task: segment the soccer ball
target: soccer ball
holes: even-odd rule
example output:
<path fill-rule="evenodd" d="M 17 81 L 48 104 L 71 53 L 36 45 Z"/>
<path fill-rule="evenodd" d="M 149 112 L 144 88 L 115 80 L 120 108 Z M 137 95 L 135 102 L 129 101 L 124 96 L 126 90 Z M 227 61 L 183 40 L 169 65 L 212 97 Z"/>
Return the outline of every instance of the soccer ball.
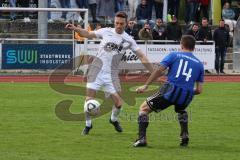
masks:
<path fill-rule="evenodd" d="M 97 100 L 91 99 L 92 100 L 87 100 L 89 101 L 85 102 L 84 108 L 84 112 L 87 112 L 91 114 L 89 115 L 93 115 L 93 116 L 98 114 L 100 111 L 100 104 Z"/>

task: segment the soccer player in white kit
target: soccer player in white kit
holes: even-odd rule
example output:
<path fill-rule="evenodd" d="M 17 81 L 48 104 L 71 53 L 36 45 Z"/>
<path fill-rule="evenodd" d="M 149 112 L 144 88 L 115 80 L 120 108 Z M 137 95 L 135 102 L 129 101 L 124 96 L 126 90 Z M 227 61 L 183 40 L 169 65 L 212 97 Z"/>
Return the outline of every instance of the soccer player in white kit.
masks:
<path fill-rule="evenodd" d="M 121 90 L 120 84 L 118 76 L 118 66 L 120 62 L 123 55 L 127 49 L 131 49 L 135 53 L 146 68 L 151 72 L 153 71 L 153 67 L 148 60 L 136 43 L 124 30 L 127 23 L 127 14 L 121 11 L 116 13 L 114 23 L 115 28 L 102 28 L 98 30 L 94 31 L 88 31 L 79 27 L 76 27 L 72 24 L 67 24 L 65 28 L 72 30 L 79 33 L 83 37 L 91 39 L 93 38 L 97 38 L 101 39 L 101 41 L 98 52 L 89 69 L 87 85 L 87 90 L 85 103 L 89 100 L 95 98 L 97 91 L 103 88 L 106 93 L 110 94 L 111 97 L 114 103 L 110 120 L 110 122 L 115 128 L 116 132 L 122 132 L 122 128 L 119 123 L 118 118 L 122 106 L 122 102 L 120 94 Z M 86 126 L 81 134 L 87 135 L 92 128 L 92 124 L 91 119 L 89 113 L 85 112 L 86 116 Z"/>

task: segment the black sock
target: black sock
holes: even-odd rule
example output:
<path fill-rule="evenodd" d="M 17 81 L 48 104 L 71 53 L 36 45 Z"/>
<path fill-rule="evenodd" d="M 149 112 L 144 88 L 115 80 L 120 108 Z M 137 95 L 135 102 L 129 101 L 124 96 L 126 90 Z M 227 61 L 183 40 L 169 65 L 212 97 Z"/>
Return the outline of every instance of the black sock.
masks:
<path fill-rule="evenodd" d="M 141 114 L 141 116 L 140 114 L 138 118 L 139 130 L 139 139 L 144 138 L 146 138 L 146 130 L 148 126 L 149 122 L 147 121 L 149 121 L 148 116 L 147 114 Z"/>
<path fill-rule="evenodd" d="M 182 111 L 184 112 L 178 113 L 178 118 L 181 129 L 180 137 L 181 136 L 185 136 L 183 137 L 188 136 L 188 113 L 186 111 Z"/>

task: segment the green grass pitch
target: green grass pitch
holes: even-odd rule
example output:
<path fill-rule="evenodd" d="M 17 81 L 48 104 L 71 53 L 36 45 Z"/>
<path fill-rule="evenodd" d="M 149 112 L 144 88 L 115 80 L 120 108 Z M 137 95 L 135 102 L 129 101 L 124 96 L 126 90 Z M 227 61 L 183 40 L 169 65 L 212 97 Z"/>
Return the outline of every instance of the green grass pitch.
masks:
<path fill-rule="evenodd" d="M 125 104 L 120 119 L 124 132 L 119 134 L 113 128 L 108 122 L 110 113 L 93 120 L 94 127 L 89 136 L 83 136 L 80 134 L 84 126 L 84 122 L 60 120 L 55 113 L 55 105 L 62 100 L 67 99 L 74 100 L 70 111 L 73 113 L 78 113 L 82 112 L 84 98 L 80 96 L 66 95 L 57 92 L 51 89 L 47 83 L 0 83 L 0 160 L 114 160 L 118 159 L 121 160 L 160 160 L 158 159 L 167 160 L 221 160 L 237 160 L 240 156 L 240 83 L 206 83 L 204 86 L 204 91 L 202 95 L 196 96 L 188 109 L 190 120 L 189 126 L 190 130 L 190 143 L 188 148 L 179 148 L 179 126 L 174 112 L 172 107 L 158 114 L 153 113 L 148 130 L 148 147 L 144 148 L 133 148 L 132 144 L 137 136 L 137 124 L 136 119 L 139 106 L 145 98 L 142 97 L 137 99 L 136 105 L 131 107 Z"/>

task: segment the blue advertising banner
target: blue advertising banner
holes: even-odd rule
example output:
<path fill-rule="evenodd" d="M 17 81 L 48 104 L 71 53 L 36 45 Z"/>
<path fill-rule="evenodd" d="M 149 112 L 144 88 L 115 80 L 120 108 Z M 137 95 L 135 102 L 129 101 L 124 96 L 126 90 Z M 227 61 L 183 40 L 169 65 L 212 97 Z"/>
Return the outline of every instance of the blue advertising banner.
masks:
<path fill-rule="evenodd" d="M 70 44 L 2 44 L 2 69 L 53 69 L 61 65 L 65 66 L 61 69 L 72 69 L 73 65 L 71 61 L 73 57 L 73 46 Z"/>

